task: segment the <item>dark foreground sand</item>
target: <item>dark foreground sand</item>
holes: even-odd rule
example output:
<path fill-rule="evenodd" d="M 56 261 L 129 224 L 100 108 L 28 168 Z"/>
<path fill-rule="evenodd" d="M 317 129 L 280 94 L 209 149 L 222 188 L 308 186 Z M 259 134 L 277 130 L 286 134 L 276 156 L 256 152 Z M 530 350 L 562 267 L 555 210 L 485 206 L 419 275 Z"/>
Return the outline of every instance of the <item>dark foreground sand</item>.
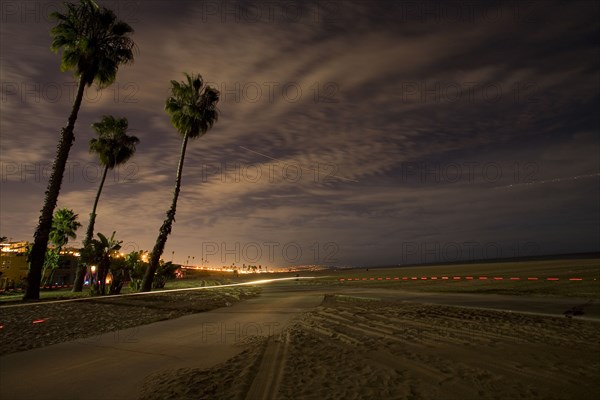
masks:
<path fill-rule="evenodd" d="M 321 307 L 303 315 L 278 336 L 269 339 L 248 337 L 243 344 L 245 351 L 227 362 L 208 370 L 190 369 L 167 370 L 147 377 L 139 399 L 254 399 L 267 398 L 292 399 L 599 399 L 600 392 L 600 323 L 595 322 L 442 306 L 360 300 L 355 298 L 327 296 Z"/>
<path fill-rule="evenodd" d="M 14 307 L 3 305 L 0 309 L 0 355 L 26 350 L 88 337 L 100 334 L 174 318 L 230 305 L 246 298 L 254 297 L 260 293 L 260 287 L 244 286 L 219 290 L 185 291 L 116 298 L 89 298 L 81 301 L 65 302 L 43 302 Z"/>

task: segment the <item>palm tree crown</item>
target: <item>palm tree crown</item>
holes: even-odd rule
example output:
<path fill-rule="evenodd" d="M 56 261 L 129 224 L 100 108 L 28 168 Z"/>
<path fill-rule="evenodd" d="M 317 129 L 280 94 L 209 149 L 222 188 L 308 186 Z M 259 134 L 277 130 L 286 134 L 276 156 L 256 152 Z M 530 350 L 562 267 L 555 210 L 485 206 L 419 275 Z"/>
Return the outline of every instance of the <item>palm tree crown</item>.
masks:
<path fill-rule="evenodd" d="M 52 225 L 49 240 L 59 249 L 60 249 L 67 244 L 69 239 L 76 239 L 76 231 L 81 225 L 77 220 L 79 214 L 75 214 L 72 210 L 65 208 L 59 209 L 55 212 L 52 222 Z"/>
<path fill-rule="evenodd" d="M 98 135 L 98 138 L 90 139 L 89 146 L 90 153 L 94 153 L 98 155 L 101 164 L 109 169 L 126 162 L 134 155 L 139 139 L 134 136 L 128 136 L 126 132 L 128 128 L 128 122 L 126 118 L 116 118 L 112 116 L 104 116 L 102 120 L 91 125 Z"/>
<path fill-rule="evenodd" d="M 95 79 L 100 88 L 108 86 L 115 80 L 119 65 L 132 62 L 134 43 L 127 35 L 133 32 L 133 28 L 125 22 L 118 20 L 114 12 L 104 7 L 100 7 L 92 0 L 80 0 L 80 4 L 65 3 L 66 13 L 54 12 L 50 16 L 59 22 L 51 31 L 53 38 L 51 46 L 52 51 L 57 52 L 63 48 L 61 71 L 74 70 L 76 75 L 82 78 L 89 87 Z"/>
<path fill-rule="evenodd" d="M 170 115 L 171 122 L 182 136 L 187 136 L 191 138 L 201 137 L 211 128 L 218 119 L 218 110 L 216 105 L 219 100 L 219 92 L 215 89 L 209 86 L 205 86 L 201 75 L 191 75 L 185 74 L 187 82 L 178 82 L 172 79 L 171 84 L 172 95 L 167 99 L 165 109 Z"/>

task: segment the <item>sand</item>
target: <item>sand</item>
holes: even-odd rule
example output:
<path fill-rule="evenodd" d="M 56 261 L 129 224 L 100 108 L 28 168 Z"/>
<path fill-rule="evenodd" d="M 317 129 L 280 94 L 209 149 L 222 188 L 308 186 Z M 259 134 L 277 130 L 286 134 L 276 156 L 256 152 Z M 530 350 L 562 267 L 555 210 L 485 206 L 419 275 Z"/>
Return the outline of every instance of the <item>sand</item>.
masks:
<path fill-rule="evenodd" d="M 0 356 L 12 353 L 65 342 L 161 321 L 230 305 L 244 299 L 257 296 L 261 291 L 258 287 L 245 286 L 245 287 L 230 288 L 226 291 L 192 291 L 152 294 L 145 296 L 136 296 L 111 298 L 93 297 L 71 302 L 63 302 L 41 301 L 37 304 L 27 304 L 23 306 L 4 304 L 0 307 Z"/>
<path fill-rule="evenodd" d="M 270 338 L 246 338 L 241 354 L 211 369 L 183 369 L 165 370 L 147 377 L 140 393 L 139 399 L 398 399 L 600 399 L 600 323 L 589 321 L 528 315 L 514 313 L 402 302 L 386 302 L 346 297 L 327 296 L 321 306 L 310 312 L 303 314 L 278 335 Z"/>

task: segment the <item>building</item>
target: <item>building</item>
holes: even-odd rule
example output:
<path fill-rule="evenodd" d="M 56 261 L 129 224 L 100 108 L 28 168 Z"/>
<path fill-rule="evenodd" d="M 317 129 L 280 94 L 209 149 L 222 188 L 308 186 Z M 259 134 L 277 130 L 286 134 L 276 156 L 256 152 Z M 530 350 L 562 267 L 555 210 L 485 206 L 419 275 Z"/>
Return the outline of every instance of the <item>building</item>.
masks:
<path fill-rule="evenodd" d="M 22 287 L 28 272 L 27 251 L 30 242 L 11 242 L 9 243 L 0 243 L 0 290 L 12 289 Z M 49 285 L 66 285 L 71 284 L 74 280 L 79 257 L 78 249 L 70 248 L 66 248 L 61 251 L 60 256 L 59 267 L 53 270 L 47 270 L 43 281 L 50 279 Z"/>
<path fill-rule="evenodd" d="M 7 243 L 0 243 L 0 289 L 14 288 L 22 285 L 22 281 L 26 278 L 28 270 L 27 255 L 28 242 L 11 242 Z"/>

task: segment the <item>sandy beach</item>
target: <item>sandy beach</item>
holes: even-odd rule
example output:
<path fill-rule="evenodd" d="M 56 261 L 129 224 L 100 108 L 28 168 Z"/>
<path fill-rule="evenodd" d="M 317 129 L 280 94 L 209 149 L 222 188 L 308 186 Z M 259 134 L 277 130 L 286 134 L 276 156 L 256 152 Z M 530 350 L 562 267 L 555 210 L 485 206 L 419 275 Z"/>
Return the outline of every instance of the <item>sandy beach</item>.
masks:
<path fill-rule="evenodd" d="M 197 313 L 231 305 L 245 299 L 257 296 L 260 292 L 260 287 L 234 287 L 227 291 L 217 290 L 163 293 L 144 296 L 108 297 L 85 298 L 80 301 L 43 301 L 36 304 L 26 304 L 19 306 L 3 305 L 0 309 L 0 356 L 13 353 L 70 341 L 156 322 L 177 318 L 185 315 Z"/>
<path fill-rule="evenodd" d="M 136 398 L 141 400 L 176 399 L 424 399 L 595 399 L 600 397 L 600 322 L 595 318 L 553 316 L 422 302 L 417 298 L 408 301 L 385 290 L 323 287 L 284 283 L 261 290 L 247 286 L 226 291 L 190 291 L 68 302 L 53 302 L 2 308 L 1 362 L 5 379 L 15 379 L 22 367 L 43 371 L 68 354 L 85 369 L 83 375 L 96 374 L 100 365 L 110 372 L 113 360 L 125 371 L 137 371 L 120 390 L 94 392 L 99 400 L 121 393 L 123 399 Z M 20 382 L 4 386 L 5 394 L 30 393 L 34 399 L 38 389 L 28 390 Z M 61 375 L 72 366 L 66 357 L 53 373 Z M 86 391 L 74 387 L 66 398 L 80 398 Z M 270 323 L 277 328 L 255 332 L 260 321 Z M 210 331 L 207 327 L 226 327 L 225 335 Z M 522 299 L 523 304 L 534 302 L 536 298 Z M 134 364 L 143 357 L 149 364 Z M 46 382 L 38 379 L 35 388 Z M 239 325 L 245 329 L 231 331 Z M 58 398 L 49 392 L 47 398 Z"/>
<path fill-rule="evenodd" d="M 600 324 L 595 322 L 503 312 L 401 302 L 383 302 L 345 297 L 327 296 L 322 304 L 313 311 L 303 314 L 275 338 L 246 338 L 245 351 L 226 362 L 210 369 L 184 369 L 168 370 L 148 376 L 138 399 L 255 399 L 266 398 L 289 399 L 595 399 L 600 396 L 600 384 L 597 379 L 600 368 Z"/>

